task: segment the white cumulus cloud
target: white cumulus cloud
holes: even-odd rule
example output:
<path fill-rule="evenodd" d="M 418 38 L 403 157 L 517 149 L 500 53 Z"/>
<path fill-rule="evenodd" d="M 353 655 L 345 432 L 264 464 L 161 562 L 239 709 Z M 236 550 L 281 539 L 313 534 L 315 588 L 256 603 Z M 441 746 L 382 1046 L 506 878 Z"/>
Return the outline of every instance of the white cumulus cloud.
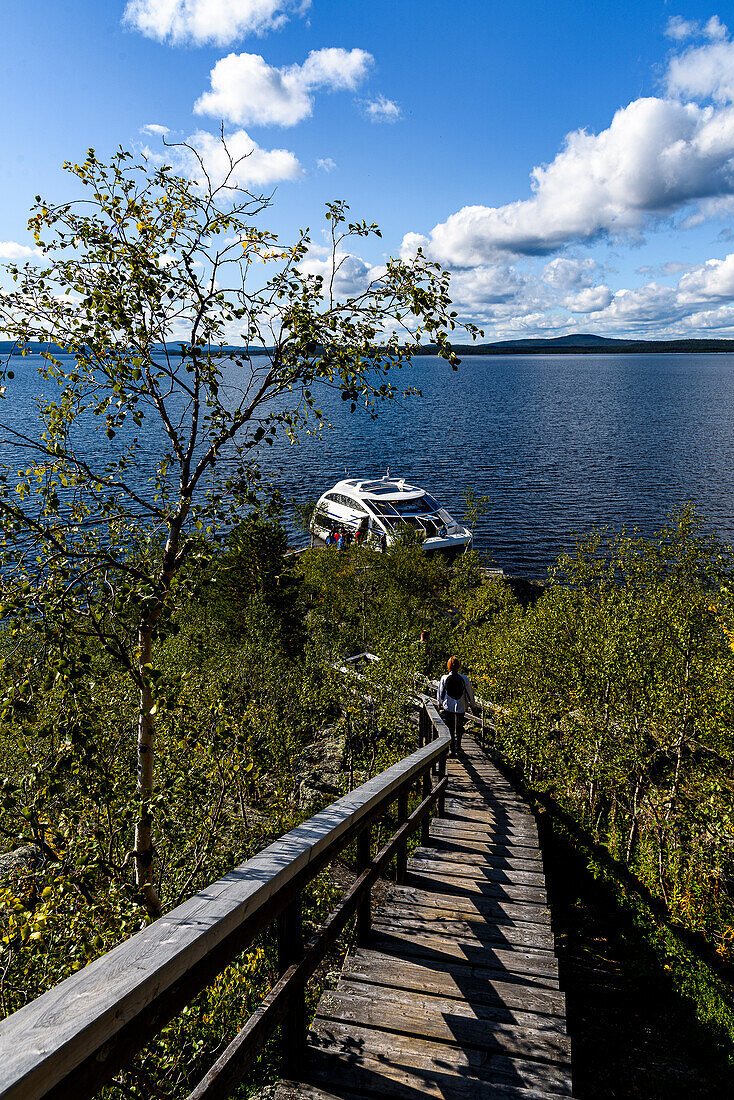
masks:
<path fill-rule="evenodd" d="M 552 260 L 543 268 L 542 279 L 551 286 L 563 290 L 571 290 L 591 286 L 598 266 L 593 258 L 576 259 L 564 257 L 557 257 Z"/>
<path fill-rule="evenodd" d="M 41 257 L 42 253 L 39 249 L 12 241 L 0 242 L 0 259 L 14 262 L 29 259 L 33 257 Z"/>
<path fill-rule="evenodd" d="M 365 112 L 370 121 L 377 122 L 395 122 L 399 120 L 401 116 L 401 111 L 399 105 L 381 94 L 376 99 L 366 101 L 364 105 Z"/>
<path fill-rule="evenodd" d="M 698 265 L 681 277 L 678 286 L 680 299 L 688 303 L 701 303 L 713 301 L 734 301 L 734 253 L 722 259 L 710 259 L 704 264 Z"/>
<path fill-rule="evenodd" d="M 684 320 L 690 331 L 687 335 L 695 335 L 700 329 L 713 330 L 731 330 L 734 326 L 734 306 L 721 306 L 714 310 L 704 310 L 691 315 Z M 724 333 L 730 337 L 731 333 Z"/>
<path fill-rule="evenodd" d="M 574 313 L 588 313 L 597 312 L 608 307 L 612 300 L 613 294 L 609 287 L 601 285 L 584 288 L 576 293 L 565 298 L 563 303 L 566 309 Z"/>
<path fill-rule="evenodd" d="M 230 172 L 230 156 L 238 163 L 229 183 L 245 188 L 264 187 L 279 181 L 296 179 L 302 175 L 302 169 L 296 156 L 290 151 L 283 149 L 263 149 L 242 129 L 225 135 L 226 149 L 222 142 L 221 137 L 206 131 L 198 131 L 186 139 L 197 150 L 207 173 L 215 186 L 220 185 Z M 182 168 L 193 180 L 201 178 L 201 169 L 195 157 L 186 149 L 181 152 L 183 159 Z"/>
<path fill-rule="evenodd" d="M 311 115 L 313 108 L 313 95 L 318 90 L 354 90 L 365 77 L 373 61 L 372 55 L 361 49 L 325 48 L 310 53 L 302 65 L 296 64 L 279 68 L 268 65 L 260 54 L 233 53 L 219 60 L 210 73 L 211 90 L 200 96 L 193 107 L 195 112 L 225 119 L 237 125 L 269 125 L 292 126 Z"/>
<path fill-rule="evenodd" d="M 165 136 L 171 131 L 168 127 L 158 124 L 145 124 L 140 130 L 140 133 L 146 134 L 152 136 Z"/>
<path fill-rule="evenodd" d="M 650 216 L 668 214 L 693 201 L 734 191 L 734 111 L 652 97 L 637 100 L 616 112 L 609 128 L 596 135 L 581 129 L 568 135 L 563 149 L 550 164 L 532 169 L 533 197 L 497 207 L 478 205 L 465 207 L 431 230 L 429 251 L 442 262 L 466 267 L 489 261 L 499 252 L 531 255 L 554 251 L 573 241 L 588 241 L 603 234 L 616 235 L 639 231 Z"/>
<path fill-rule="evenodd" d="M 720 20 L 718 16 L 714 15 L 705 24 L 694 20 L 687 20 L 680 16 L 673 16 L 669 20 L 664 33 L 674 41 L 681 42 L 693 38 L 704 38 L 715 40 L 727 37 L 727 27 Z"/>
<path fill-rule="evenodd" d="M 511 265 L 497 264 L 456 272 L 451 279 L 451 296 L 467 313 L 484 310 L 488 306 L 503 303 L 517 299 L 525 287 L 525 281 Z"/>
<path fill-rule="evenodd" d="M 666 86 L 670 94 L 677 96 L 689 96 L 694 99 L 712 99 L 717 103 L 725 104 L 734 101 L 734 42 L 727 39 L 688 49 L 682 54 L 671 59 L 666 76 Z"/>
<path fill-rule="evenodd" d="M 281 28 L 292 13 L 303 13 L 310 5 L 310 0 L 128 0 L 122 22 L 148 37 L 176 45 L 188 43 L 199 44 L 227 45 L 249 34 L 259 35 Z"/>
<path fill-rule="evenodd" d="M 340 298 L 356 295 L 364 291 L 371 281 L 381 277 L 385 270 L 383 266 L 375 267 L 357 255 L 340 250 L 334 259 L 329 249 L 318 245 L 312 245 L 307 254 L 299 264 L 300 270 L 308 274 L 321 276 L 326 284 L 330 282 L 334 269 L 333 292 L 335 297 Z"/>
<path fill-rule="evenodd" d="M 672 20 L 667 32 L 680 43 L 694 37 L 704 42 L 687 46 L 671 57 L 663 80 L 665 95 L 640 98 L 617 110 L 608 127 L 595 134 L 583 128 L 569 133 L 554 160 L 531 169 L 531 196 L 499 206 L 480 204 L 465 206 L 434 227 L 429 235 L 408 233 L 403 242 L 407 252 L 420 242 L 425 251 L 448 266 L 469 267 L 495 262 L 502 256 L 543 255 L 602 237 L 638 237 L 651 223 L 680 214 L 681 228 L 690 228 L 706 220 L 730 215 L 734 205 L 734 44 L 721 21 L 714 17 L 704 24 Z"/>
<path fill-rule="evenodd" d="M 317 169 L 327 172 L 330 172 L 337 168 L 336 162 L 330 157 L 317 158 Z"/>
<path fill-rule="evenodd" d="M 416 256 L 419 249 L 426 251 L 430 248 L 431 243 L 430 238 L 422 234 L 411 232 L 404 234 L 400 249 L 400 256 L 405 260 L 409 260 Z"/>
<path fill-rule="evenodd" d="M 680 318 L 688 311 L 679 303 L 676 289 L 653 283 L 641 287 L 631 289 L 625 288 L 617 291 L 604 312 L 603 320 L 615 324 L 624 332 L 627 325 L 642 326 L 655 325 Z"/>

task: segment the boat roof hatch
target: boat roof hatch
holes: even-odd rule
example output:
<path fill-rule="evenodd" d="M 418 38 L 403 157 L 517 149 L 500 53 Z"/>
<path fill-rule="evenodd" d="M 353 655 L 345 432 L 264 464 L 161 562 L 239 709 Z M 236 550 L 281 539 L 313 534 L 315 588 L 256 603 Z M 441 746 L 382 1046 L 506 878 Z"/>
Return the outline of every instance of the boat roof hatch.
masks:
<path fill-rule="evenodd" d="M 383 478 L 378 480 L 367 480 L 349 479 L 339 483 L 335 489 L 342 487 L 368 499 L 399 500 L 410 500 L 419 499 L 426 495 L 425 491 L 415 486 L 407 485 L 404 479 Z"/>

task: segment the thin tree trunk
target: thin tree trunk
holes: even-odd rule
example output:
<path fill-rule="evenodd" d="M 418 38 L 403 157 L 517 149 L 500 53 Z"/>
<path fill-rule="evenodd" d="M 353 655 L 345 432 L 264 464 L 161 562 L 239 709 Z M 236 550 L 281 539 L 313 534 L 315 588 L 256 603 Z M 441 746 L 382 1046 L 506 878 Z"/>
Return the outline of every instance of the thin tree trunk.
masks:
<path fill-rule="evenodd" d="M 157 893 L 153 885 L 153 855 L 151 799 L 153 791 L 154 773 L 152 694 L 149 674 L 152 652 L 151 628 L 141 625 L 139 632 L 139 671 L 141 679 L 139 720 L 137 749 L 138 755 L 137 788 L 140 799 L 140 816 L 135 832 L 136 882 L 149 915 L 155 918 L 161 916 L 162 910 Z"/>
<path fill-rule="evenodd" d="M 637 845 L 639 838 L 639 820 L 640 806 L 639 799 L 642 783 L 638 776 L 635 787 L 632 810 L 632 821 L 628 836 L 626 852 L 626 865 L 631 868 L 631 863 L 636 851 Z"/>

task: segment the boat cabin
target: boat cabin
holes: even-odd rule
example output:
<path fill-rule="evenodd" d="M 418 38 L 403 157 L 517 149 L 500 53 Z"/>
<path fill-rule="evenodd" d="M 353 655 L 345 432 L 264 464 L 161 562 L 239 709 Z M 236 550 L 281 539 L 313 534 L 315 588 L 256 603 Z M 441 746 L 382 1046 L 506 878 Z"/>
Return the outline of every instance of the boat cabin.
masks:
<path fill-rule="evenodd" d="M 457 522 L 426 490 L 409 484 L 404 480 L 386 476 L 377 480 L 344 479 L 322 495 L 315 508 L 311 523 L 311 531 L 314 542 L 327 545 L 337 532 L 346 542 L 359 541 L 383 550 L 394 542 L 401 528 L 408 526 L 417 530 L 427 551 L 441 550 L 455 552 L 464 550 L 471 544 L 472 532 Z"/>

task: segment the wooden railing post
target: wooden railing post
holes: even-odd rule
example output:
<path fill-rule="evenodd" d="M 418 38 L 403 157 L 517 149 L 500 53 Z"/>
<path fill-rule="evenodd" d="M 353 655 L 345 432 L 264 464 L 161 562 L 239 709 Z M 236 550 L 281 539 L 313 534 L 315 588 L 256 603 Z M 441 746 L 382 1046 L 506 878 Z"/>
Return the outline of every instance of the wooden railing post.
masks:
<path fill-rule="evenodd" d="M 422 705 L 419 711 L 419 748 L 421 748 L 429 742 L 430 738 L 429 732 L 430 722 L 427 712 L 424 705 Z"/>
<path fill-rule="evenodd" d="M 364 945 L 369 941 L 371 930 L 371 890 L 368 890 L 359 905 L 357 913 L 357 941 L 359 945 Z M 368 868 L 371 862 L 371 826 L 367 825 L 357 837 L 357 870 L 359 875 Z"/>
<path fill-rule="evenodd" d="M 440 782 L 446 777 L 446 755 L 444 754 L 441 758 L 438 764 L 438 781 Z M 445 816 L 445 790 L 439 797 L 437 804 L 437 816 L 441 818 Z"/>
<path fill-rule="evenodd" d="M 429 845 L 430 841 L 430 835 L 429 835 L 431 815 L 427 813 L 421 824 L 421 843 L 424 847 Z M 422 781 L 421 794 L 422 800 L 426 799 L 430 796 L 432 788 L 430 773 L 431 769 L 427 768 L 423 775 Z"/>
<path fill-rule="evenodd" d="M 396 883 L 400 885 L 404 884 L 407 871 L 407 839 L 398 849 L 396 856 Z M 398 796 L 398 813 L 397 815 L 398 827 L 402 826 L 408 818 L 408 797 L 409 791 L 407 787 Z"/>
<path fill-rule="evenodd" d="M 285 1076 L 290 1076 L 302 1066 L 305 1049 L 307 1027 L 306 1022 L 305 987 L 297 987 L 293 992 L 293 999 L 281 1027 L 282 1059 Z M 278 959 L 279 971 L 281 975 L 292 965 L 303 958 L 304 950 L 301 900 L 300 895 L 288 905 L 278 919 L 277 933 L 278 941 Z"/>

